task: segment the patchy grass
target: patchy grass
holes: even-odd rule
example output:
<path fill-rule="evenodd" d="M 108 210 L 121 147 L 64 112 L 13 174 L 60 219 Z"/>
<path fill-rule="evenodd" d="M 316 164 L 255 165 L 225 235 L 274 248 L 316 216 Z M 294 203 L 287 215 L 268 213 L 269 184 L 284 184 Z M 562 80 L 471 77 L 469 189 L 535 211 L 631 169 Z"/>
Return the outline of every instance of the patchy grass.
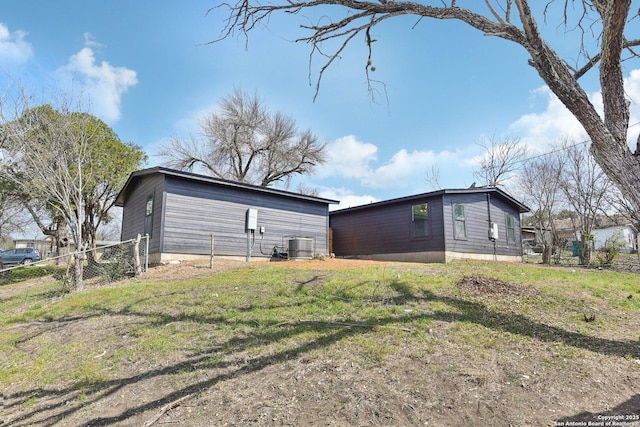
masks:
<path fill-rule="evenodd" d="M 179 274 L 180 280 L 150 275 L 108 287 L 95 287 L 80 293 L 63 294 L 55 281 L 6 284 L 0 292 L 0 381 L 9 410 L 0 420 L 11 425 L 144 423 L 154 419 L 191 424 L 322 424 L 329 418 L 337 425 L 368 424 L 490 425 L 489 418 L 496 424 L 543 425 L 562 419 L 599 413 L 633 400 L 640 380 L 640 281 L 637 275 L 595 270 L 575 270 L 519 264 L 465 262 L 443 265 L 381 263 L 330 270 L 318 261 L 307 264 L 246 265 L 209 274 Z M 460 287 L 461 280 L 473 276 L 477 280 Z M 482 282 L 482 292 L 472 286 Z"/>

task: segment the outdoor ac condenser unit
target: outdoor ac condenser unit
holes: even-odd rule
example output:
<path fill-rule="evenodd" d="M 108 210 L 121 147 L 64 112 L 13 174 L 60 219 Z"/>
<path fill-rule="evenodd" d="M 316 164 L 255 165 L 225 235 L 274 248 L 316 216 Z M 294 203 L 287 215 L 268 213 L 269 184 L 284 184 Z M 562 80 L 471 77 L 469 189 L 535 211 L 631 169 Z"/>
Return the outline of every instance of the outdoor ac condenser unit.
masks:
<path fill-rule="evenodd" d="M 306 238 L 296 237 L 288 239 L 288 255 L 289 259 L 309 259 L 313 258 L 314 250 L 314 242 L 312 238 Z"/>

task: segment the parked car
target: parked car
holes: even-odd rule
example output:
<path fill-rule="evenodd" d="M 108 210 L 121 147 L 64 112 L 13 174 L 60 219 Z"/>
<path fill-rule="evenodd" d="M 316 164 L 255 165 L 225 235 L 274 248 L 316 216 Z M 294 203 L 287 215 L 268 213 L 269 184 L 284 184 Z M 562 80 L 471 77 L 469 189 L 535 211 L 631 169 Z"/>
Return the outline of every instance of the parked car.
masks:
<path fill-rule="evenodd" d="M 14 249 L 7 250 L 0 254 L 2 260 L 2 264 L 8 265 L 9 264 L 29 264 L 35 262 L 41 261 L 41 256 L 38 250 L 31 248 L 16 248 Z"/>

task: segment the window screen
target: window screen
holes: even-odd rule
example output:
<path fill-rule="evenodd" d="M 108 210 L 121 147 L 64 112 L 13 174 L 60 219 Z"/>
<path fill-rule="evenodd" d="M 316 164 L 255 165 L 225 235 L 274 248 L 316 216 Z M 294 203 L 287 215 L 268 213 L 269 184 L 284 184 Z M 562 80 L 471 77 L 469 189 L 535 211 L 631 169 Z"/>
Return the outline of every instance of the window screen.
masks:
<path fill-rule="evenodd" d="M 466 231 L 465 206 L 461 204 L 454 204 L 453 210 L 454 218 L 454 239 L 466 239 L 467 235 Z"/>
<path fill-rule="evenodd" d="M 510 214 L 506 214 L 506 226 L 507 242 L 510 243 L 515 243 L 516 241 L 515 226 L 515 220 L 514 216 Z"/>
<path fill-rule="evenodd" d="M 414 237 L 424 237 L 429 236 L 428 206 L 427 202 L 422 204 L 412 206 L 412 233 Z"/>

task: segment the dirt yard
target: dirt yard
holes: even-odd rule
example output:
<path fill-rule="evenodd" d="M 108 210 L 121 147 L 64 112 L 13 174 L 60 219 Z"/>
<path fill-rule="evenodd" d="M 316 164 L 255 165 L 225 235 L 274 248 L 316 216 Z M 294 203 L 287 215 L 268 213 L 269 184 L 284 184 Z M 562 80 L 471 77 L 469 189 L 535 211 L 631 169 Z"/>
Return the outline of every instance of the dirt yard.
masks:
<path fill-rule="evenodd" d="M 451 346 L 446 339 L 455 327 L 451 322 L 437 321 L 429 332 L 437 344 L 421 355 L 402 343 L 407 331 L 398 331 L 398 336 L 383 345 L 397 345 L 393 357 L 379 364 L 364 362 L 352 354 L 352 349 L 334 342 L 285 355 L 276 359 L 241 349 L 220 360 L 209 350 L 182 360 L 150 360 L 148 364 L 122 361 L 116 379 L 99 390 L 87 389 L 83 408 L 71 410 L 70 400 L 79 397 L 69 389 L 48 390 L 46 405 L 38 398 L 39 414 L 28 412 L 11 417 L 15 405 L 29 398 L 18 386 L 2 391 L 4 411 L 0 411 L 0 426 L 54 425 L 185 426 L 556 426 L 584 420 L 599 421 L 599 417 L 640 414 L 640 380 L 638 360 L 621 358 L 618 349 L 595 352 L 579 349 L 580 356 L 554 353 L 554 347 L 548 343 L 522 352 L 517 343 L 506 353 L 495 352 L 490 341 L 481 350 Z M 241 261 L 215 259 L 213 270 L 207 265 L 186 263 L 157 266 L 145 274 L 145 280 L 166 282 L 247 266 Z M 456 284 L 461 290 L 486 295 L 502 294 L 513 300 L 538 294 L 535 289 L 485 277 L 468 276 Z M 87 319 L 72 319 L 61 323 L 52 322 L 28 325 L 30 337 L 55 331 L 56 340 L 72 342 L 79 336 L 102 336 L 94 321 Z M 395 265 L 390 263 L 356 260 L 329 259 L 286 262 L 287 267 L 323 270 Z M 118 331 L 126 328 L 126 316 L 111 316 L 100 328 L 114 333 L 112 343 L 101 342 L 100 349 L 125 345 L 126 337 L 118 337 Z M 632 417 L 616 425 L 640 426 Z M 545 326 L 531 325 L 546 334 Z M 565 331 L 567 341 L 574 336 Z M 122 283 L 110 286 L 128 286 Z"/>

